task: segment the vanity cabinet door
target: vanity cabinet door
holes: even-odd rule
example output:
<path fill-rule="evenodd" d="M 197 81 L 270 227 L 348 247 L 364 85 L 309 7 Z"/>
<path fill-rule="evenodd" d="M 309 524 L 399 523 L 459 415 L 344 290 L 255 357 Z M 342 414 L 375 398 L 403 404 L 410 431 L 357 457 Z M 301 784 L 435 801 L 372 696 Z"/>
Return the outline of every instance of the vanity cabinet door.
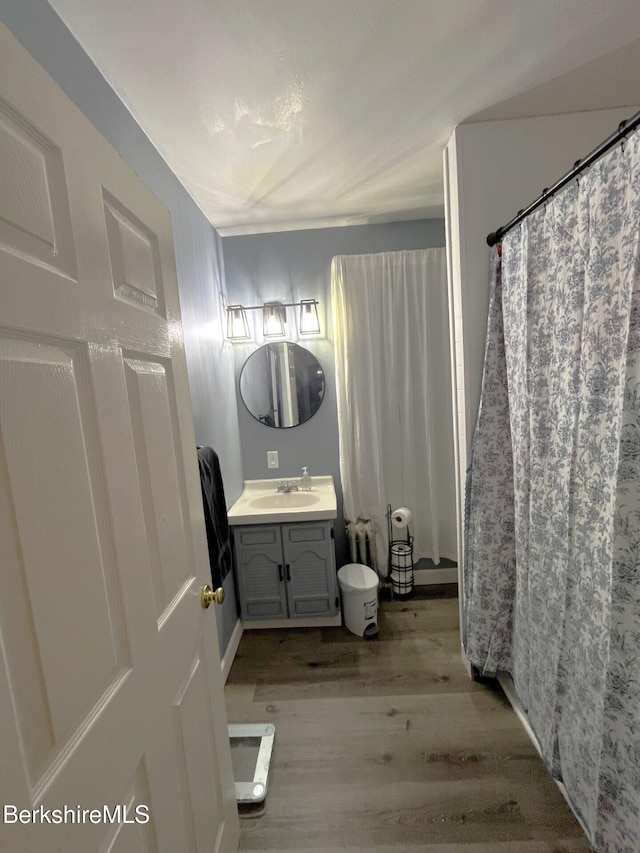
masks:
<path fill-rule="evenodd" d="M 287 618 L 288 614 L 281 532 L 280 525 L 237 526 L 235 536 L 241 616 L 244 621 L 274 618 Z"/>
<path fill-rule="evenodd" d="M 282 524 L 282 534 L 289 618 L 336 615 L 338 611 L 338 601 L 334 543 L 331 535 L 332 527 L 330 522 L 299 522 Z"/>

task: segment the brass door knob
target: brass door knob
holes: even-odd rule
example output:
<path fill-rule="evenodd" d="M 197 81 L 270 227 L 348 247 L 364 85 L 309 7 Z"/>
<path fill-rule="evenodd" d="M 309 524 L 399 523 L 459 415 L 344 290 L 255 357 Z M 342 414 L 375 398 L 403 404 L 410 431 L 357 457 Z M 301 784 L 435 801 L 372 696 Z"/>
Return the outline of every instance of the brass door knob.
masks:
<path fill-rule="evenodd" d="M 212 602 L 220 606 L 224 601 L 225 595 L 223 587 L 220 587 L 214 591 L 211 588 L 207 583 L 202 587 L 201 594 L 201 604 L 203 609 L 208 609 Z"/>

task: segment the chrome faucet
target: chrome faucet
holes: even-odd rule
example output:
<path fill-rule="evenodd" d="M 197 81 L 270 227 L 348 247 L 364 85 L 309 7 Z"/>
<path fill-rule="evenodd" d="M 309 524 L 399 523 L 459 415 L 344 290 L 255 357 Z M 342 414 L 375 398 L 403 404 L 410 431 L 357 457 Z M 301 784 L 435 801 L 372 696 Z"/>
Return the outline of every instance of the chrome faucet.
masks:
<path fill-rule="evenodd" d="M 298 486 L 296 482 L 292 481 L 279 481 L 277 487 L 277 493 L 287 493 L 291 492 L 298 491 Z"/>

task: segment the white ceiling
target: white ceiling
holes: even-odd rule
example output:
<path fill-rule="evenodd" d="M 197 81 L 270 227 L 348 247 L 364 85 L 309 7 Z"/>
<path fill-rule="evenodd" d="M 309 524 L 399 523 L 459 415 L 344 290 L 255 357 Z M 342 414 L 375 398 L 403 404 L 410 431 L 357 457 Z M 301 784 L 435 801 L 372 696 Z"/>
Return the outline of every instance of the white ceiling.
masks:
<path fill-rule="evenodd" d="M 411 219 L 443 215 L 442 151 L 455 125 L 465 120 L 495 119 L 640 103 L 640 2 L 636 0 L 49 0 L 212 223 L 222 235 Z"/>

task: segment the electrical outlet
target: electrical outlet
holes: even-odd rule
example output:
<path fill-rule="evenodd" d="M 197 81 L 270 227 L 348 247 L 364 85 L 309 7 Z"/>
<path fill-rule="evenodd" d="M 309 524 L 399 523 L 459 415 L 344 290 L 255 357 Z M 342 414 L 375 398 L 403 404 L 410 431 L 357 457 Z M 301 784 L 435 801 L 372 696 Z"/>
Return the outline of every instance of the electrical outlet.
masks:
<path fill-rule="evenodd" d="M 269 469 L 275 469 L 279 468 L 279 464 L 278 451 L 267 451 L 267 464 Z"/>

